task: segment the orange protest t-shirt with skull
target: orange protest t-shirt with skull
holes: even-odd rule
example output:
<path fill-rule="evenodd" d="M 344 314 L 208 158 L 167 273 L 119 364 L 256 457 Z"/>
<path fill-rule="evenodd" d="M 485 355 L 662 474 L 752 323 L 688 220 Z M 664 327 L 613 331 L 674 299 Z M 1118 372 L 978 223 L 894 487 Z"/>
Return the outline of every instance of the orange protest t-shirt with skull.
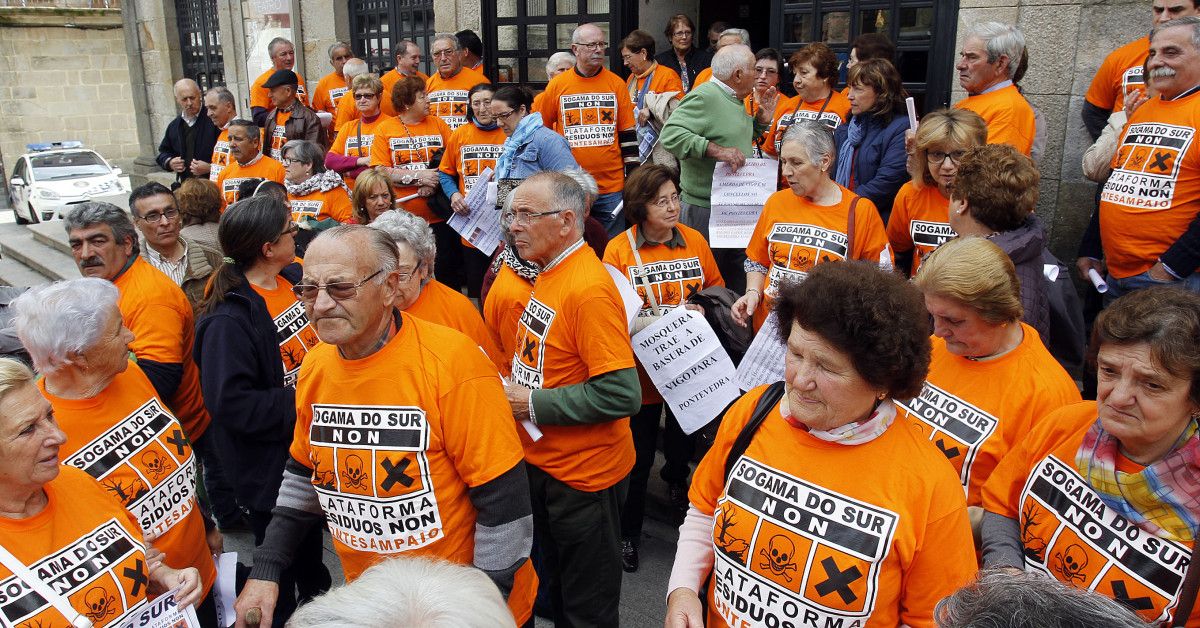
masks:
<path fill-rule="evenodd" d="M 209 179 L 216 183 L 222 170 L 229 164 L 232 159 L 230 151 L 228 128 L 221 130 L 211 156 L 210 161 L 210 168 Z"/>
<path fill-rule="evenodd" d="M 593 77 L 584 77 L 574 67 L 553 78 L 545 90 L 540 111 L 545 125 L 565 137 L 578 164 L 596 179 L 600 194 L 622 191 L 624 183 L 624 165 L 618 133 L 636 128 L 632 104 L 624 81 L 614 73 L 603 68 Z"/>
<path fill-rule="evenodd" d="M 760 305 L 754 316 L 754 329 L 760 328 L 778 293 L 778 282 L 801 282 L 815 264 L 850 259 L 871 261 L 890 271 L 892 264 L 892 256 L 881 218 L 873 203 L 862 197 L 854 207 L 854 242 L 849 242 L 850 208 L 857 195 L 843 187 L 838 186 L 843 194 L 836 205 L 819 206 L 787 189 L 773 193 L 764 206 L 746 249 L 747 258 L 768 268 Z"/>
<path fill-rule="evenodd" d="M 840 92 L 832 91 L 829 97 L 810 102 L 799 96 L 789 99 L 781 95 L 776 108 L 772 124 L 767 135 L 768 141 L 763 142 L 763 151 L 772 156 L 778 156 L 784 134 L 797 120 L 818 120 L 832 131 L 850 118 L 850 103 L 847 97 Z"/>
<path fill-rule="evenodd" d="M 900 189 L 895 197 L 892 212 L 889 218 L 886 231 L 893 253 L 914 252 L 909 277 L 915 277 L 922 260 L 942 244 L 957 235 L 949 224 L 949 199 L 942 195 L 937 186 L 927 184 L 918 190 L 911 182 L 907 182 Z"/>
<path fill-rule="evenodd" d="M 72 467 L 60 467 L 58 477 L 42 486 L 48 500 L 41 512 L 25 519 L 0 518 L 0 544 L 97 627 L 117 625 L 145 608 L 149 579 L 141 531 L 129 513 L 87 474 Z M 71 626 L 71 622 L 6 568 L 0 564 L 0 626 Z"/>
<path fill-rule="evenodd" d="M 1150 46 L 1149 37 L 1145 36 L 1131 42 L 1115 50 L 1107 56 L 1096 73 L 1085 96 L 1086 101 L 1102 109 L 1114 112 L 1124 110 L 1124 98 L 1131 92 L 1143 90 L 1145 86 L 1143 73 Z"/>
<path fill-rule="evenodd" d="M 431 279 L 422 289 L 419 298 L 404 311 L 424 320 L 454 329 L 464 334 L 478 345 L 499 370 L 511 354 L 502 354 L 476 307 L 465 295 L 448 287 L 435 279 Z"/>
<path fill-rule="evenodd" d="M 533 284 L 519 275 L 506 264 L 501 263 L 483 305 L 483 318 L 496 340 L 499 349 L 506 358 L 501 367 L 502 374 L 506 377 L 511 374 L 511 363 L 507 356 L 512 356 L 516 348 L 518 322 L 528 302 L 533 289 Z"/>
<path fill-rule="evenodd" d="M 490 84 L 491 81 L 479 72 L 464 66 L 454 75 L 448 78 L 444 78 L 436 72 L 426 80 L 426 90 L 429 106 L 429 114 L 440 118 L 452 131 L 467 123 L 468 90 L 480 84 Z"/>
<path fill-rule="evenodd" d="M 690 503 L 702 513 L 716 518 L 712 533 L 714 562 L 709 588 L 708 626 L 742 627 L 801 625 L 934 628 L 933 610 L 936 603 L 973 578 L 977 563 L 962 489 L 942 457 L 929 446 L 922 434 L 905 421 L 895 421 L 879 438 L 851 446 L 823 441 L 785 422 L 776 403 L 726 480 L 724 469 L 734 441 L 749 419 L 766 386 L 749 391 L 731 407 L 721 424 L 713 446 L 697 468 L 689 492 Z"/>
<path fill-rule="evenodd" d="M 1098 417 L 1096 401 L 1086 401 L 1063 407 L 1045 417 L 997 466 L 983 489 L 983 507 L 988 511 L 1019 521 L 1025 570 L 1044 574 L 1075 587 L 1095 592 L 1123 603 L 1152 625 L 1170 626 L 1183 584 L 1193 544 L 1155 536 L 1106 505 L 1076 469 L 1076 455 L 1085 436 Z M 1138 473 L 1144 468 L 1119 454 L 1116 467 L 1126 473 Z M 1193 612 L 1186 624 L 1187 628 L 1200 628 L 1200 614 Z"/>
<path fill-rule="evenodd" d="M 257 178 L 273 181 L 282 185 L 286 176 L 285 168 L 280 162 L 265 155 L 259 155 L 250 163 L 244 166 L 234 159 L 222 170 L 217 180 L 217 185 L 222 194 L 222 212 L 231 204 L 237 200 L 237 190 L 241 182 L 248 179 Z"/>
<path fill-rule="evenodd" d="M 447 141 L 445 155 L 441 162 L 440 171 L 457 179 L 460 192 L 466 196 L 485 169 L 490 168 L 494 171 L 496 162 L 503 150 L 502 145 L 507 138 L 502 129 L 497 128 L 489 131 L 480 130 L 474 123 L 467 123 L 454 130 Z"/>
<path fill-rule="evenodd" d="M 562 260 L 539 274 L 517 326 L 515 348 L 511 360 L 511 382 L 537 391 L 584 383 L 592 377 L 635 366 L 622 299 L 611 277 L 592 249 L 581 238 Z M 526 461 L 579 491 L 594 492 L 611 487 L 624 478 L 632 468 L 635 456 L 628 418 L 595 424 L 570 426 L 540 425 L 544 437 L 534 443 L 522 430 Z"/>
<path fill-rule="evenodd" d="M 294 386 L 301 365 L 308 352 L 320 342 L 308 318 L 304 307 L 297 299 L 292 291 L 293 285 L 281 277 L 276 276 L 277 285 L 275 289 L 269 290 L 250 283 L 252 289 L 263 299 L 275 325 L 283 366 L 285 386 Z"/>
<path fill-rule="evenodd" d="M 1045 347 L 1035 329 L 1019 322 L 1024 333 L 1022 341 L 1011 351 L 995 359 L 983 361 L 971 360 L 949 353 L 944 339 L 932 336 L 932 358 L 925 385 L 917 398 L 896 401 L 899 416 L 907 418 L 953 466 L 966 492 L 968 505 L 980 505 L 982 487 L 999 461 L 1047 415 L 1060 407 L 1079 402 L 1081 398 L 1073 380 Z"/>
<path fill-rule="evenodd" d="M 385 122 L 391 118 L 382 114 L 370 122 L 357 118 L 349 120 L 339 128 L 331 148 L 330 152 L 345 156 L 352 156 L 356 158 L 370 157 L 375 131 Z M 356 178 L 343 173 L 343 177 L 349 189 L 353 191 Z"/>
<path fill-rule="evenodd" d="M 336 72 L 330 72 L 319 81 L 314 93 L 312 108 L 316 111 L 323 111 L 333 114 L 336 110 L 337 104 L 348 91 L 348 86 L 344 77 Z"/>
<path fill-rule="evenodd" d="M 250 93 L 250 104 L 251 108 L 261 108 L 269 110 L 274 108 L 270 96 L 270 88 L 263 87 L 267 81 L 276 70 L 273 68 L 269 68 L 257 78 L 251 86 Z M 297 72 L 293 69 L 298 79 L 297 92 L 298 99 L 306 106 L 310 106 L 304 78 Z"/>
<path fill-rule="evenodd" d="M 349 193 L 344 187 L 339 186 L 326 191 L 316 190 L 305 195 L 299 196 L 288 194 L 289 202 L 293 221 L 298 222 L 308 218 L 319 220 L 331 218 L 341 223 L 351 222 L 353 217 L 353 209 Z"/>
<path fill-rule="evenodd" d="M 275 121 L 276 125 L 273 129 L 273 133 L 271 137 L 265 138 L 268 143 L 268 150 L 264 151 L 268 156 L 276 160 L 282 161 L 283 157 L 282 152 L 283 147 L 289 139 L 286 136 L 286 123 L 291 117 L 291 111 L 284 111 L 276 110 L 275 117 Z"/>
<path fill-rule="evenodd" d="M 450 132 L 449 128 L 438 116 L 428 115 L 420 123 L 407 124 L 397 118 L 390 118 L 376 127 L 371 148 L 371 166 L 382 166 L 406 170 L 423 170 L 429 168 L 433 154 L 444 147 Z M 431 224 L 444 221 L 430 210 L 426 198 L 417 196 L 400 204 L 404 209 L 424 219 Z M 395 197 L 399 199 L 418 194 L 419 185 L 401 185 L 393 183 Z"/>
<path fill-rule="evenodd" d="M 301 368 L 296 394 L 297 418 L 290 456 L 309 469 L 348 582 L 381 559 L 403 555 L 440 557 L 464 565 L 474 564 L 476 512 L 467 490 L 487 483 L 514 468 L 523 458 L 513 418 L 496 370 L 474 343 L 460 333 L 401 312 L 399 332 L 380 351 L 359 360 L 343 359 L 334 345 L 321 344 L 310 351 Z M 510 607 L 519 624 L 529 619 L 537 584 L 527 561 L 510 596 Z"/>
<path fill-rule="evenodd" d="M 686 303 L 689 298 L 706 288 L 725 285 L 708 243 L 698 231 L 680 223 L 676 225 L 683 246 L 669 246 L 665 243 L 644 246 L 638 249 L 642 264 L 638 265 L 627 236 L 623 233 L 613 238 L 606 247 L 603 261 L 624 274 L 642 299 L 642 306 L 638 316 L 653 316 L 653 309 L 646 292 L 647 286 L 651 288 L 662 312 Z M 643 404 L 661 403 L 663 399 L 639 362 L 638 371 L 642 389 Z M 639 228 L 634 225 L 635 242 Z"/>
<path fill-rule="evenodd" d="M 125 371 L 117 375 L 103 391 L 88 399 L 66 399 L 47 392 L 45 378 L 37 382 L 39 389 L 52 406 L 55 416 L 67 439 L 59 452 L 62 464 L 80 469 L 93 478 L 131 514 L 153 546 L 166 554 L 165 563 L 175 569 L 197 567 L 205 594 L 214 583 L 216 571 L 206 540 L 205 528 L 197 499 L 197 466 L 191 443 L 175 417 L 157 395 L 151 383 L 135 363 L 129 362 Z"/>

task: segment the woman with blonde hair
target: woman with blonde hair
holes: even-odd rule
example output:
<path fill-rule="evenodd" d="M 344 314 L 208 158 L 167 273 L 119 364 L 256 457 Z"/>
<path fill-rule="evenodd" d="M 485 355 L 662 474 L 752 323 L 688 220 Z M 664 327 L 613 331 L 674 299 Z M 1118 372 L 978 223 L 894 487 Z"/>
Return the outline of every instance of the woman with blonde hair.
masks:
<path fill-rule="evenodd" d="M 352 201 L 354 221 L 360 224 L 370 224 L 382 213 L 394 209 L 395 199 L 394 191 L 387 173 L 379 168 L 371 168 L 359 175 L 352 196 Z"/>

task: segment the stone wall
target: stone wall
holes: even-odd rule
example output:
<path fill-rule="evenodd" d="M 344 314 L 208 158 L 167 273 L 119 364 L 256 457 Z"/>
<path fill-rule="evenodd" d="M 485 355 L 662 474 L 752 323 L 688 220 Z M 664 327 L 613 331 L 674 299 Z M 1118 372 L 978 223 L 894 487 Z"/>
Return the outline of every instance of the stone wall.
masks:
<path fill-rule="evenodd" d="M 1069 266 L 1073 266 L 1079 241 L 1095 204 L 1095 184 L 1082 176 L 1081 155 L 1092 142 L 1083 127 L 1081 112 L 1084 96 L 1097 69 L 1109 52 L 1129 41 L 1145 35 L 1151 24 L 1150 4 L 1144 0 L 1067 1 L 1059 0 L 961 0 L 956 50 L 960 50 L 964 33 L 975 23 L 992 20 L 1016 24 L 1025 34 L 1029 56 L 1029 69 L 1021 84 L 1026 96 L 1041 112 L 1047 128 L 1047 146 L 1038 167 L 1042 176 L 1038 212 L 1046 223 L 1052 251 Z M 951 96 L 954 102 L 966 96 L 964 92 L 957 91 Z M 953 84 L 957 87 L 957 76 L 954 72 Z"/>
<path fill-rule="evenodd" d="M 139 154 L 128 59 L 119 10 L 24 8 L 0 8 L 0 154 L 4 159 L 7 179 L 17 158 L 25 152 L 26 143 L 78 139 L 128 171 Z"/>

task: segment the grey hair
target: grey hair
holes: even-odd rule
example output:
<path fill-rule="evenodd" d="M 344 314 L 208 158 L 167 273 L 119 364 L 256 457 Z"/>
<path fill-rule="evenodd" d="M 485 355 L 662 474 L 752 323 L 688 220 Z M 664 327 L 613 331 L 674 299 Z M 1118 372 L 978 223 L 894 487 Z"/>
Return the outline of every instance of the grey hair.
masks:
<path fill-rule="evenodd" d="M 599 195 L 598 185 L 594 177 L 585 170 L 578 168 L 570 168 L 560 172 L 569 177 L 577 183 L 583 191 L 587 200 L 584 211 L 578 216 L 578 223 L 580 228 L 583 229 L 587 217 L 590 213 L 591 207 Z"/>
<path fill-rule="evenodd" d="M 740 38 L 743 45 L 750 46 L 751 44 L 750 34 L 746 29 L 738 28 L 728 28 L 721 32 L 720 37 L 731 36 L 737 36 Z"/>
<path fill-rule="evenodd" d="M 1086 626 L 1090 628 L 1144 628 L 1147 624 L 1125 606 L 1100 594 L 1072 587 L 1043 575 L 994 569 L 980 571 L 979 579 L 940 601 L 935 608 L 934 617 L 939 628 L 1057 628 L 1063 626 Z"/>
<path fill-rule="evenodd" d="M 337 41 L 332 44 L 328 49 L 328 55 L 332 60 L 334 51 L 340 48 L 344 48 L 353 55 L 353 50 L 352 46 L 348 43 L 343 41 Z"/>
<path fill-rule="evenodd" d="M 176 93 L 180 90 L 181 86 L 194 89 L 198 93 L 201 91 L 198 83 L 194 80 L 190 78 L 183 78 L 176 82 L 173 87 L 173 91 Z"/>
<path fill-rule="evenodd" d="M 404 243 L 414 251 L 420 263 L 428 269 L 431 277 L 435 266 L 436 250 L 436 241 L 430 225 L 422 218 L 403 210 L 393 210 L 383 212 L 368 226 L 387 234 L 389 238 L 397 244 Z"/>
<path fill-rule="evenodd" d="M 545 66 L 548 75 L 559 62 L 568 62 L 572 65 L 576 64 L 577 60 L 572 53 L 565 51 L 560 51 L 551 55 L 548 59 Z"/>
<path fill-rule="evenodd" d="M 365 60 L 357 58 L 351 58 L 343 67 L 343 76 L 351 79 L 369 71 L 369 67 Z"/>
<path fill-rule="evenodd" d="M 783 145 L 790 143 L 799 143 L 805 151 L 810 164 L 819 164 L 824 158 L 832 159 L 835 154 L 835 148 L 832 133 L 826 125 L 814 120 L 801 120 L 791 125 L 785 133 L 781 141 L 781 152 Z"/>
<path fill-rule="evenodd" d="M 294 47 L 294 43 L 286 38 L 282 37 L 276 37 L 271 40 L 268 45 L 268 49 L 269 57 L 273 59 L 275 55 L 275 50 L 276 46 L 280 44 L 285 43 Z"/>
<path fill-rule="evenodd" d="M 571 44 L 578 44 L 583 43 L 581 40 L 580 33 L 583 28 L 590 26 L 599 29 L 599 26 L 593 23 L 580 23 L 572 32 L 571 39 Z M 604 31 L 600 29 L 602 33 Z"/>
<path fill-rule="evenodd" d="M 124 210 L 110 203 L 97 201 L 92 201 L 76 205 L 64 218 L 63 224 L 69 238 L 71 231 L 78 229 L 82 229 L 99 224 L 106 224 L 111 228 L 115 241 L 119 244 L 128 238 L 132 243 L 132 255 L 138 255 L 140 251 L 139 240 L 131 218 Z"/>
<path fill-rule="evenodd" d="M 326 171 L 325 161 L 325 151 L 313 141 L 294 139 L 286 142 L 281 150 L 281 156 L 286 159 L 292 160 L 311 165 L 315 175 Z"/>
<path fill-rule="evenodd" d="M 754 54 L 748 46 L 737 44 L 731 44 L 723 47 L 715 53 L 710 63 L 710 67 L 713 77 L 723 82 L 729 80 L 738 69 L 754 68 Z"/>
<path fill-rule="evenodd" d="M 232 105 L 236 108 L 236 99 L 232 92 L 225 86 L 217 86 L 210 88 L 205 95 L 216 95 L 218 102 L 224 103 Z"/>
<path fill-rule="evenodd" d="M 373 266 L 382 270 L 381 277 L 396 271 L 398 267 L 398 255 L 396 247 L 391 238 L 383 232 L 363 225 L 349 224 L 344 224 L 329 229 L 320 233 L 312 242 L 327 240 L 342 241 L 355 238 L 366 238 L 366 247 L 375 255 L 377 263 Z M 352 246 L 361 247 L 362 242 L 355 242 Z M 377 282 L 381 283 L 383 279 L 377 277 Z"/>
<path fill-rule="evenodd" d="M 353 582 L 333 589 L 297 609 L 287 624 L 289 628 L 347 628 L 363 626 L 419 626 L 431 628 L 515 628 L 515 622 L 497 588 L 483 572 L 473 567 L 451 563 L 445 560 L 417 557 L 402 557 L 382 560 L 365 571 Z"/>
<path fill-rule="evenodd" d="M 1192 31 L 1191 42 L 1196 49 L 1200 50 L 1200 16 L 1186 16 L 1167 21 L 1152 30 L 1149 41 L 1153 41 L 1156 34 L 1166 29 L 1176 27 L 1191 27 Z"/>
<path fill-rule="evenodd" d="M 572 175 L 565 172 L 551 171 L 541 171 L 527 178 L 522 184 L 545 182 L 551 191 L 550 206 L 546 211 L 573 211 L 576 217 L 577 227 L 582 231 L 588 211 L 589 203 L 588 194 Z"/>
<path fill-rule="evenodd" d="M 988 63 L 995 63 L 1001 55 L 1008 56 L 1007 74 L 1010 80 L 1014 77 L 1026 46 L 1023 32 L 1015 26 L 993 21 L 979 23 L 972 27 L 966 37 L 978 37 L 984 44 L 988 58 Z"/>
<path fill-rule="evenodd" d="M 453 45 L 453 50 L 457 51 L 462 49 L 456 36 L 452 33 L 440 32 L 441 33 L 436 33 L 431 41 L 431 49 L 433 42 L 444 40 L 450 41 Z"/>
<path fill-rule="evenodd" d="M 11 304 L 15 312 L 14 327 L 19 338 L 31 357 L 35 367 L 45 375 L 73 363 L 71 356 L 87 350 L 98 342 L 114 311 L 118 312 L 119 291 L 113 283 L 103 279 L 87 277 L 32 287 Z"/>

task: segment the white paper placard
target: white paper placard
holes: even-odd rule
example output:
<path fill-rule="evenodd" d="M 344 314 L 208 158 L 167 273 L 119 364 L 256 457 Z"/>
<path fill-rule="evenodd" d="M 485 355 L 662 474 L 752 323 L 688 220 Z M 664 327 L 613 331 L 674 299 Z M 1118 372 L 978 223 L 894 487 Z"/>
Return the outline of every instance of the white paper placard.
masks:
<path fill-rule="evenodd" d="M 737 369 L 737 382 L 740 389 L 744 391 L 763 384 L 768 384 L 783 380 L 785 367 L 784 362 L 786 347 L 779 339 L 778 322 L 777 316 L 773 310 L 766 318 L 762 326 L 757 333 Z"/>
<path fill-rule="evenodd" d="M 748 158 L 742 167 L 733 172 L 726 162 L 717 162 L 714 167 L 710 199 L 711 206 L 738 206 L 755 205 L 760 207 L 765 204 L 769 196 L 777 191 L 778 171 L 778 163 L 775 159 L 759 158 Z"/>
<path fill-rule="evenodd" d="M 499 245 L 502 237 L 500 222 L 500 212 L 496 210 L 494 197 L 489 205 L 488 200 L 492 170 L 489 166 L 483 171 L 469 191 L 464 201 L 468 207 L 468 213 L 462 214 L 455 212 L 447 219 L 447 224 L 457 232 L 473 246 L 486 255 L 491 256 Z"/>
<path fill-rule="evenodd" d="M 671 310 L 659 319 L 633 336 L 633 349 L 651 380 L 670 407 L 684 432 L 690 435 L 710 422 L 732 401 L 741 395 L 735 383 L 736 371 L 732 361 L 704 316 L 681 306 Z"/>
<path fill-rule="evenodd" d="M 178 589 L 174 589 L 148 602 L 142 611 L 131 616 L 121 623 L 119 628 L 201 628 L 193 606 L 181 609 L 176 605 L 174 597 Z"/>
<path fill-rule="evenodd" d="M 220 555 L 214 555 L 217 571 L 217 576 L 213 589 L 218 624 L 224 628 L 231 626 L 235 623 L 236 617 L 234 606 L 237 597 L 236 586 L 236 574 L 237 552 L 226 552 Z"/>
<path fill-rule="evenodd" d="M 642 307 L 643 303 L 642 299 L 624 274 L 615 267 L 610 264 L 605 263 L 604 265 L 618 290 L 621 295 L 624 308 L 627 320 L 627 329 L 631 331 L 633 326 L 633 322 Z"/>
<path fill-rule="evenodd" d="M 714 205 L 711 209 L 709 221 L 709 241 L 712 248 L 724 248 L 745 249 L 748 245 L 762 210 L 762 206 L 718 206 Z"/>

